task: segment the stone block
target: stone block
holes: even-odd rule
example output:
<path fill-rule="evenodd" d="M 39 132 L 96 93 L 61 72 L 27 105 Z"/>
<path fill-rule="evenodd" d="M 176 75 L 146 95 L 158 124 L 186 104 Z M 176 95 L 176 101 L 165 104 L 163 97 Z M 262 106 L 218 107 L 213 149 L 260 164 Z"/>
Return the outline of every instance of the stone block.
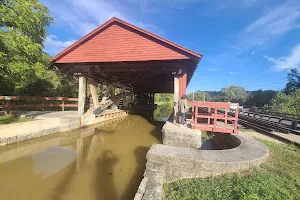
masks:
<path fill-rule="evenodd" d="M 27 133 L 25 134 L 19 135 L 19 142 L 27 140 L 32 138 L 31 133 Z"/>
<path fill-rule="evenodd" d="M 145 200 L 161 200 L 163 196 L 163 185 L 164 175 L 163 173 L 155 172 L 150 174 L 152 175 L 149 178 L 148 176 L 147 185 L 145 191 L 145 192 L 142 199 Z"/>
<path fill-rule="evenodd" d="M 8 137 L 7 145 L 8 144 L 10 144 L 18 142 L 18 135 L 14 135 L 16 136 Z"/>
<path fill-rule="evenodd" d="M 0 146 L 3 146 L 8 144 L 8 138 L 6 137 L 2 138 L 1 139 Z"/>
<path fill-rule="evenodd" d="M 147 161 L 146 165 L 146 169 L 148 169 L 152 171 L 159 172 L 163 171 L 165 170 L 165 166 L 164 164 L 156 163 L 148 161 Z"/>
<path fill-rule="evenodd" d="M 201 146 L 201 131 L 197 130 L 195 130 L 185 127 L 179 127 L 176 125 L 172 123 L 168 122 L 166 122 L 162 129 L 163 135 L 163 144 L 181 147 L 194 148 L 200 148 Z"/>
<path fill-rule="evenodd" d="M 134 198 L 134 200 L 142 200 L 143 196 L 145 192 L 148 180 L 148 178 L 146 177 L 144 177 L 141 182 L 138 189 L 136 194 Z"/>

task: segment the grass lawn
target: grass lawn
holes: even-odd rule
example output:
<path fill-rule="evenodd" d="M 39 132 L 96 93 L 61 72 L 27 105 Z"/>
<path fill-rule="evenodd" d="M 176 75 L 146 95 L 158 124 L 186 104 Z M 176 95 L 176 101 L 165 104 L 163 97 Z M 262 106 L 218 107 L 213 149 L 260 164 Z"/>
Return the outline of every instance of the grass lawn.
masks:
<path fill-rule="evenodd" d="M 292 199 L 300 199 L 300 149 L 291 145 L 281 144 L 277 144 L 267 141 L 262 141 L 266 144 L 270 151 L 270 156 L 266 163 L 262 164 L 260 168 L 254 168 L 241 174 L 234 174 L 211 178 L 188 180 L 183 180 L 172 183 L 166 184 L 164 186 L 166 197 L 167 200 L 194 200 L 198 199 L 204 200 L 213 199 L 217 200 L 221 199 L 225 200 L 252 199 L 287 200 Z"/>
<path fill-rule="evenodd" d="M 33 119 L 23 118 L 18 118 L 12 115 L 3 115 L 5 116 L 0 116 L 0 125 L 7 124 L 17 123 L 30 121 Z"/>

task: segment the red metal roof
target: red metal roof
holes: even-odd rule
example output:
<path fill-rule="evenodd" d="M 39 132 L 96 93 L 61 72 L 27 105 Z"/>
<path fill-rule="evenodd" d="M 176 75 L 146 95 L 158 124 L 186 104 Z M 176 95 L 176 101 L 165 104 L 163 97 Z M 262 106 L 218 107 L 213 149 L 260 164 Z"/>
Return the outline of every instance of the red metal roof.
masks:
<path fill-rule="evenodd" d="M 58 63 L 80 63 L 103 62 L 141 61 L 158 60 L 194 59 L 199 60 L 201 59 L 202 55 L 193 51 L 183 47 L 147 31 L 114 17 L 64 50 L 53 58 L 51 62 Z"/>

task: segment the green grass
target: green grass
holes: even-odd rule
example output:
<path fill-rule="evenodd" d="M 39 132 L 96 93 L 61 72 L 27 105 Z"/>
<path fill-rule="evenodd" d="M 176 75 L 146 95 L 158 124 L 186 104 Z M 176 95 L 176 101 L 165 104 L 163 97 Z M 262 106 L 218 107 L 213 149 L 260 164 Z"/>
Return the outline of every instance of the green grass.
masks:
<path fill-rule="evenodd" d="M 276 200 L 282 199 L 286 200 L 293 199 L 300 199 L 300 150 L 293 145 L 277 144 L 271 142 L 263 141 L 268 147 L 270 151 L 270 156 L 267 161 L 259 168 L 254 168 L 241 174 L 234 174 L 211 178 L 186 180 L 182 180 L 164 185 L 166 197 L 167 200 L 195 200 L 199 199 L 204 200 L 213 199 L 217 200 L 221 199 L 225 200 L 252 199 L 263 199 Z"/>
<path fill-rule="evenodd" d="M 33 119 L 23 118 L 18 118 L 12 115 L 3 115 L 5 116 L 0 116 L 0 125 L 8 124 L 17 123 L 30 121 Z"/>
<path fill-rule="evenodd" d="M 258 132 L 250 128 L 239 128 L 240 131 L 245 132 Z"/>

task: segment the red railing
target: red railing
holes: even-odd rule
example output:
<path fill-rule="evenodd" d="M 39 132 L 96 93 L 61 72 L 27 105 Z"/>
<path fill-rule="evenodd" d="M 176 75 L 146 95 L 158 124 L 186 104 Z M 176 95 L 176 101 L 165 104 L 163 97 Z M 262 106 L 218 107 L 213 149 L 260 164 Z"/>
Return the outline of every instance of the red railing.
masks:
<path fill-rule="evenodd" d="M 57 107 L 62 108 L 62 111 L 64 111 L 66 107 L 71 108 L 76 108 L 78 107 L 78 103 L 72 103 L 74 102 L 78 102 L 78 98 L 55 97 L 43 97 L 23 96 L 0 96 L 0 109 L 6 109 L 7 114 L 10 114 L 11 110 L 15 109 L 16 108 L 34 108 L 39 109 L 45 112 L 45 108 L 53 108 Z M 48 102 L 51 101 L 51 103 Z M 22 101 L 24 102 L 19 102 Z M 58 101 L 59 103 L 56 102 Z"/>
<path fill-rule="evenodd" d="M 238 110 L 239 104 L 234 104 L 237 105 L 237 106 L 235 110 L 235 117 L 228 116 L 228 112 L 231 106 L 231 103 L 215 102 L 203 102 L 189 101 L 189 104 L 192 105 L 192 128 L 201 130 L 206 131 L 218 132 L 223 133 L 232 133 L 237 134 L 238 132 L 237 125 L 238 127 Z M 228 121 L 232 122 L 233 126 L 229 126 Z M 225 112 L 218 112 L 219 109 L 223 111 Z M 218 120 L 223 123 L 218 123 L 217 124 Z M 210 122 L 213 121 L 213 123 Z M 204 123 L 202 122 L 205 121 Z"/>

